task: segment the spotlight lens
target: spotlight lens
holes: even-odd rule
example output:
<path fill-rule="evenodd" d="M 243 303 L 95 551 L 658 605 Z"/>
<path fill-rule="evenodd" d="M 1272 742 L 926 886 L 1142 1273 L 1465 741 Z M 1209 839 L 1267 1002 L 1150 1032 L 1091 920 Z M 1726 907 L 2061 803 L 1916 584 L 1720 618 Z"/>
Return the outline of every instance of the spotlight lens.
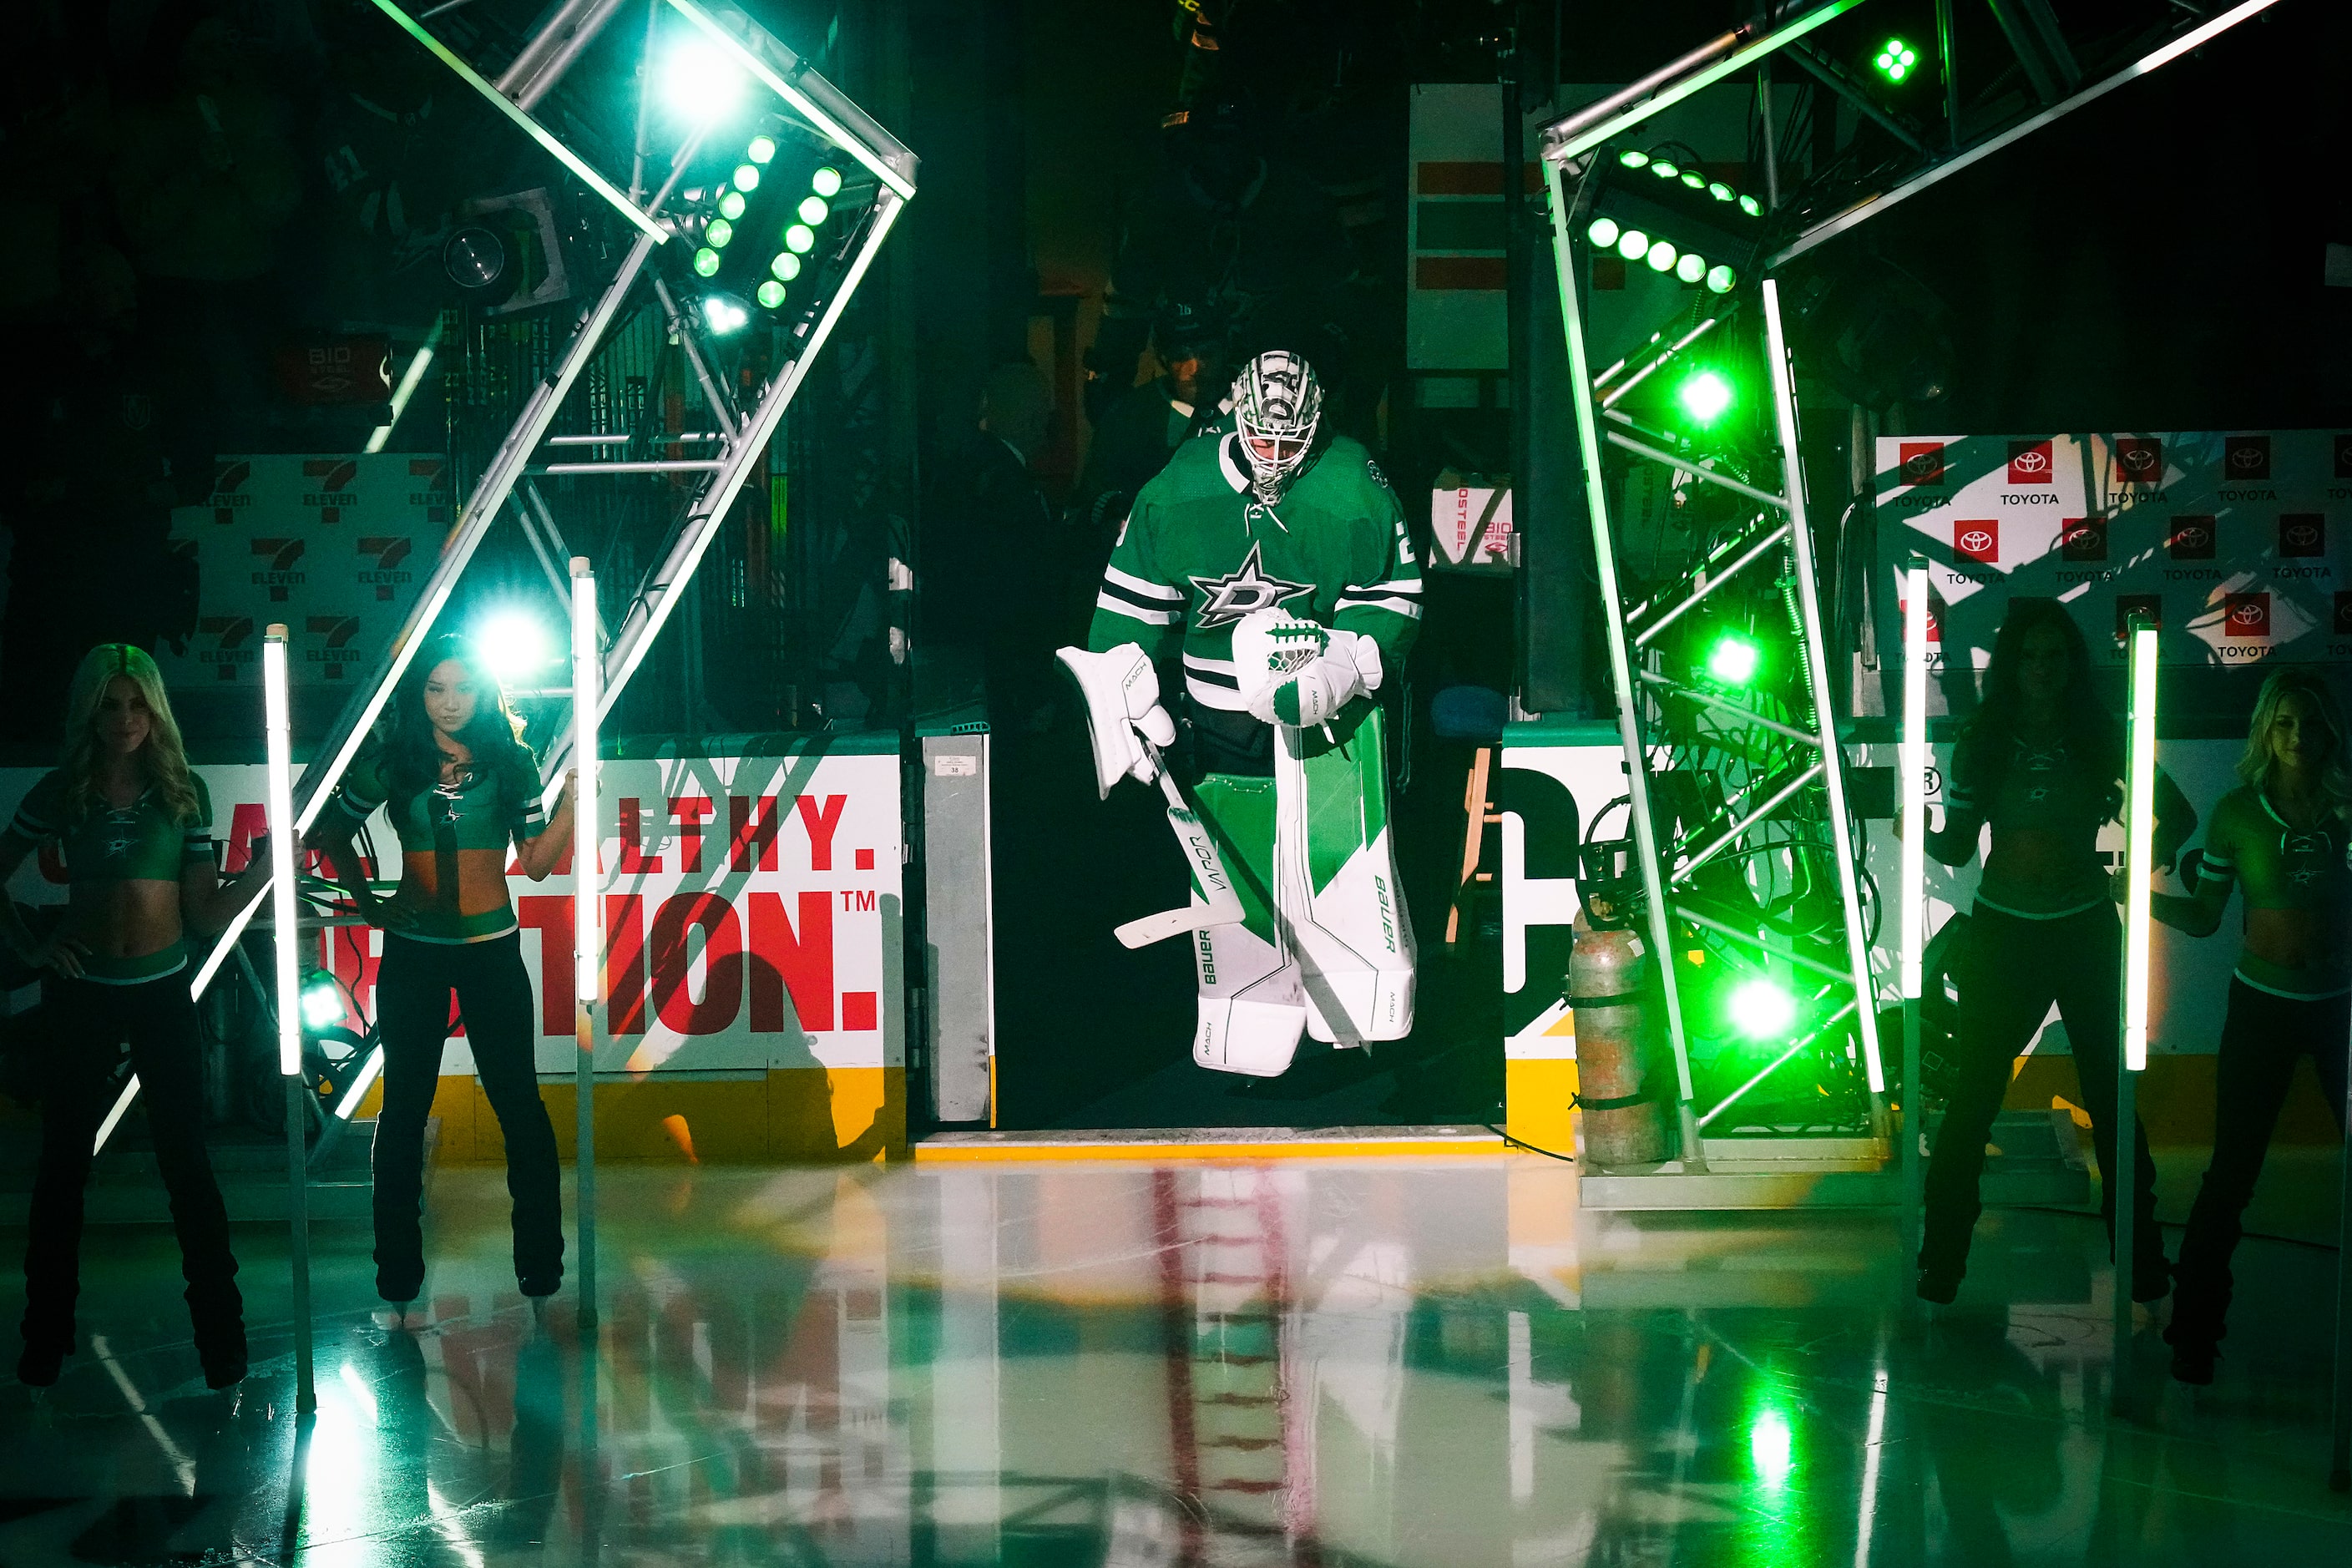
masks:
<path fill-rule="evenodd" d="M 1629 261 L 1641 259 L 1647 252 L 1650 241 L 1645 232 L 1636 229 L 1627 229 L 1622 234 L 1617 247 L 1620 256 Z"/>
<path fill-rule="evenodd" d="M 720 264 L 720 258 L 715 249 L 706 247 L 696 250 L 692 259 L 692 267 L 698 276 L 707 278 L 715 274 Z"/>
<path fill-rule="evenodd" d="M 689 38 L 670 51 L 663 66 L 663 93 L 669 109 L 682 118 L 700 123 L 713 122 L 731 110 L 741 92 L 744 79 L 736 65 L 714 46 L 700 38 Z"/>
<path fill-rule="evenodd" d="M 1754 643 L 1742 637 L 1727 636 L 1718 641 L 1710 652 L 1707 662 L 1707 673 L 1715 679 L 1728 685 L 1744 686 L 1754 679 L 1759 661 L 1759 651 Z"/>
<path fill-rule="evenodd" d="M 740 220 L 746 209 L 747 204 L 744 197 L 740 192 L 730 190 L 721 195 L 719 204 L 719 209 L 721 216 L 729 220 Z"/>
<path fill-rule="evenodd" d="M 821 166 L 812 174 L 811 188 L 815 195 L 829 200 L 839 193 L 843 184 L 843 177 L 839 171 L 830 166 Z"/>
<path fill-rule="evenodd" d="M 1752 216 L 1760 216 L 1762 212 L 1760 202 L 1753 195 L 1741 195 L 1737 199 L 1737 204 L 1742 212 Z"/>
<path fill-rule="evenodd" d="M 1704 188 L 1706 183 L 1704 174 L 1696 170 L 1685 170 L 1680 176 L 1683 184 L 1695 190 Z"/>
<path fill-rule="evenodd" d="M 1710 291 L 1719 295 L 1729 292 L 1737 284 L 1737 273 L 1729 265 L 1719 264 L 1708 269 L 1706 275 L 1706 285 Z"/>
<path fill-rule="evenodd" d="M 1622 166 L 1631 169 L 1640 169 L 1650 162 L 1648 153 L 1640 150 L 1627 149 L 1619 153 L 1619 161 Z"/>
<path fill-rule="evenodd" d="M 723 248 L 731 242 L 734 231 L 731 224 L 722 217 L 712 220 L 706 227 L 706 240 L 712 248 Z"/>
<path fill-rule="evenodd" d="M 776 278 L 788 282 L 800 277 L 803 265 L 799 257 L 789 252 L 780 252 L 772 258 L 771 268 Z"/>
<path fill-rule="evenodd" d="M 1718 202 L 1732 202 L 1735 198 L 1735 192 L 1727 185 L 1718 181 L 1708 184 L 1706 188 L 1710 195 Z"/>
<path fill-rule="evenodd" d="M 1702 280 L 1707 269 L 1707 265 L 1702 257 L 1696 253 L 1684 253 L 1676 263 L 1675 269 L 1676 277 L 1685 284 L 1697 284 Z"/>
<path fill-rule="evenodd" d="M 1695 423 L 1702 426 L 1710 426 L 1727 411 L 1733 402 L 1733 388 L 1718 372 L 1707 369 L 1698 371 L 1687 377 L 1676 390 L 1676 399 L 1685 415 Z"/>
<path fill-rule="evenodd" d="M 540 622 L 525 611 L 510 609 L 493 613 L 477 630 L 474 639 L 490 670 L 500 681 L 509 683 L 535 674 L 548 662 L 549 641 Z"/>
<path fill-rule="evenodd" d="M 830 216 L 830 208 L 824 199 L 813 195 L 803 199 L 796 211 L 803 222 L 813 226 L 823 223 Z"/>
<path fill-rule="evenodd" d="M 1752 979 L 1742 983 L 1732 992 L 1729 1003 L 1730 1018 L 1738 1031 L 1752 1038 L 1762 1039 L 1784 1035 L 1795 1020 L 1795 1005 L 1788 993 L 1769 980 Z"/>
<path fill-rule="evenodd" d="M 723 296 L 714 296 L 705 300 L 703 309 L 706 321 L 715 335 L 728 335 L 739 331 L 749 322 L 748 313 L 738 302 Z"/>
<path fill-rule="evenodd" d="M 1654 159 L 1650 165 L 1651 173 L 1663 179 L 1671 179 L 1676 177 L 1680 172 L 1679 166 L 1665 159 Z"/>
<path fill-rule="evenodd" d="M 783 238 L 787 249 L 796 255 L 804 255 L 813 249 L 814 243 L 814 236 L 812 228 L 803 224 L 794 223 L 785 229 Z"/>
<path fill-rule="evenodd" d="M 1588 239 L 1597 247 L 1607 248 L 1615 245 L 1621 232 L 1621 226 L 1613 219 L 1603 216 L 1594 219 L 1588 230 Z"/>
<path fill-rule="evenodd" d="M 753 137 L 747 149 L 747 155 L 751 162 L 763 166 L 772 161 L 777 150 L 775 142 L 765 134 Z"/>
<path fill-rule="evenodd" d="M 748 193 L 758 188 L 761 174 L 756 165 L 747 163 L 738 166 L 732 175 L 733 184 L 740 190 Z"/>
<path fill-rule="evenodd" d="M 772 310 L 781 307 L 786 297 L 786 287 L 780 281 L 771 279 L 761 283 L 756 292 L 757 300 L 761 307 Z"/>
<path fill-rule="evenodd" d="M 299 994 L 300 1007 L 305 1025 L 314 1030 L 330 1027 L 342 1019 L 344 1011 L 337 988 L 331 981 L 320 977 L 304 985 Z"/>
<path fill-rule="evenodd" d="M 1662 273 L 1670 270 L 1675 264 L 1679 254 L 1675 247 L 1662 239 L 1654 243 L 1646 253 L 1647 264 L 1652 269 Z"/>

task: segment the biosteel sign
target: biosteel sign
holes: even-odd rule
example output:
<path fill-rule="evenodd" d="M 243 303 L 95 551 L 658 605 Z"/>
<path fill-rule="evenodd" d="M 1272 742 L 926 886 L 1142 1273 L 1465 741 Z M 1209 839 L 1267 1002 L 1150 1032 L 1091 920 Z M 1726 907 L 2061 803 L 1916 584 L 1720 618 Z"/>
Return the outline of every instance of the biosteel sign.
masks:
<path fill-rule="evenodd" d="M 608 809 L 600 853 L 607 932 L 606 1017 L 600 1021 L 598 1070 L 627 1073 L 903 1064 L 902 1005 L 895 982 L 902 895 L 898 761 L 896 754 L 803 754 L 606 762 L 602 784 Z M 569 858 L 542 883 L 509 869 L 525 963 L 538 1003 L 541 1071 L 570 1072 L 575 1049 L 571 990 L 572 906 Z M 262 767 L 199 766 L 211 794 L 225 872 L 242 870 L 267 828 Z M 370 1017 L 383 934 L 363 925 L 322 928 L 313 962 L 334 972 Z M 24 903 L 63 902 L 67 870 L 47 852 L 22 868 L 7 890 Z M 0 809 L 10 815 L 40 770 L 0 769 Z M 397 842 L 381 812 L 368 826 L 386 880 L 396 874 Z M 443 1064 L 445 1073 L 472 1071 L 460 1032 Z"/>

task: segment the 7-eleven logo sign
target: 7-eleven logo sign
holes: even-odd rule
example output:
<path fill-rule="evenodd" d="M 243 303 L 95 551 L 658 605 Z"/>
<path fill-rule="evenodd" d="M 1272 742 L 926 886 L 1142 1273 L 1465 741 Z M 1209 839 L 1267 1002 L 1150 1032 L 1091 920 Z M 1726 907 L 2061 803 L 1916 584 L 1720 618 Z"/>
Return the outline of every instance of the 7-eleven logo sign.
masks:
<path fill-rule="evenodd" d="M 217 680 L 235 681 L 238 677 L 238 666 L 256 662 L 258 651 L 246 647 L 256 628 L 253 617 L 242 616 L 215 616 L 203 617 L 198 624 L 200 638 L 198 660 L 215 668 Z"/>
<path fill-rule="evenodd" d="M 284 602 L 289 599 L 290 587 L 307 583 L 307 574 L 296 567 L 305 552 L 305 542 L 302 539 L 257 538 L 248 542 L 252 554 L 267 561 L 267 566 L 251 574 L 253 585 L 268 587 L 271 602 Z"/>
<path fill-rule="evenodd" d="M 403 568 L 412 551 L 412 540 L 405 536 L 366 536 L 356 540 L 356 552 L 363 559 L 358 580 L 362 585 L 373 585 L 376 601 L 386 602 L 394 600 L 395 586 L 413 581 L 413 572 Z"/>
<path fill-rule="evenodd" d="M 312 636 L 322 639 L 322 645 L 307 650 L 307 661 L 324 665 L 324 679 L 334 680 L 343 679 L 345 665 L 355 665 L 360 658 L 360 650 L 347 647 L 360 630 L 360 619 L 354 616 L 314 616 L 307 618 L 306 630 Z"/>

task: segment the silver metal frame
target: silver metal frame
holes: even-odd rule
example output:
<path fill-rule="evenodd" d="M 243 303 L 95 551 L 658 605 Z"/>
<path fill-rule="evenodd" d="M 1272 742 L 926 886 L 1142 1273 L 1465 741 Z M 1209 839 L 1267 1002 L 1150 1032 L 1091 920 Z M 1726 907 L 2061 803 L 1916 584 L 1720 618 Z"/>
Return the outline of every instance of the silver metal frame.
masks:
<path fill-rule="evenodd" d="M 606 642 L 599 717 L 608 714 L 670 615 L 916 186 L 917 159 L 909 150 L 778 40 L 754 27 L 740 37 L 691 0 L 654 0 L 704 32 L 812 127 L 876 176 L 880 184 L 851 261 L 803 342 L 772 374 L 754 411 L 730 419 L 719 386 L 698 363 L 698 375 L 725 430 L 712 458 L 663 464 L 656 471 L 707 470 L 709 476 L 675 529 L 659 564 L 643 579 L 621 626 Z M 585 310 L 549 377 L 540 384 L 486 467 L 424 585 L 365 686 L 357 689 L 297 783 L 296 832 L 308 832 L 361 747 L 475 552 L 527 474 L 535 471 L 642 473 L 647 466 L 623 462 L 532 466 L 540 448 L 600 445 L 601 436 L 550 437 L 550 427 L 645 274 L 655 247 L 674 237 L 674 231 L 626 195 L 391 0 L 372 2 L 627 216 L 639 231 L 607 287 Z M 545 29 L 567 29 L 565 43 L 544 53 L 534 81 L 543 92 L 586 43 L 576 34 L 609 21 L 612 7 L 576 0 L 557 9 Z M 258 892 L 230 921 L 192 978 L 192 992 L 201 997 L 251 922 L 267 894 Z M 545 761 L 544 794 L 551 802 L 572 755 L 569 722 Z M 135 1077 L 128 1082 L 97 1136 L 100 1149 L 139 1090 Z M 552 532 L 552 518 L 526 487 L 542 525 Z M 691 153 L 683 149 L 670 174 L 674 182 Z M 651 52 L 660 30 L 648 26 L 644 47 Z M 525 527 L 535 551 L 546 548 L 535 531 Z M 657 302 L 676 311 L 665 288 Z M 698 129 L 682 140 L 698 145 Z M 644 91 L 655 91 L 649 68 Z"/>

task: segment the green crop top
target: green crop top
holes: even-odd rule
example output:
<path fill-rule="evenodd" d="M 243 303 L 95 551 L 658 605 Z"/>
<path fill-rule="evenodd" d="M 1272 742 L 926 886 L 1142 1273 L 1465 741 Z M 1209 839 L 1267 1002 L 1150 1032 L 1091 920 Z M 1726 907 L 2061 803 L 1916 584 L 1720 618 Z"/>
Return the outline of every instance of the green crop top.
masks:
<path fill-rule="evenodd" d="M 1980 798 L 1974 782 L 1980 773 L 1971 752 L 1977 742 L 1964 737 L 1955 748 L 1952 773 L 1944 792 L 1947 805 L 1956 816 L 1979 818 L 1999 830 L 2042 832 L 2072 837 L 2082 848 L 2081 865 L 2060 891 L 2011 889 L 1988 879 L 1980 885 L 1976 903 L 1996 911 L 2030 919 L 2057 919 L 2108 902 L 2107 871 L 2095 847 L 2101 828 L 2122 809 L 2122 788 L 2076 748 L 2063 742 L 2038 748 L 2012 737 L 2011 760 L 1995 792 Z M 2155 849 L 2158 860 L 2168 865 L 2195 823 L 2195 812 L 2173 781 L 2159 768 L 2155 784 Z"/>
<path fill-rule="evenodd" d="M 183 820 L 171 816 L 152 786 L 127 807 L 96 804 L 77 816 L 67 798 L 67 784 L 62 770 L 53 770 L 38 780 L 22 800 L 6 833 L 28 846 L 56 843 L 72 886 L 147 879 L 178 884 L 190 862 L 212 863 L 211 804 L 203 778 L 191 775 L 196 801 L 194 815 Z M 82 961 L 85 978 L 105 984 L 135 984 L 177 972 L 186 963 L 184 943 L 176 942 L 158 952 L 130 957 L 89 954 Z"/>
<path fill-rule="evenodd" d="M 455 787 L 439 786 L 418 792 L 390 816 L 404 855 L 428 855 L 468 849 L 505 851 L 509 845 L 536 838 L 546 830 L 546 818 L 536 793 L 517 801 L 509 799 L 494 776 L 483 771 L 469 771 Z M 493 940 L 519 929 L 510 901 L 497 909 L 468 916 L 405 905 L 415 914 L 415 924 L 399 934 L 428 942 L 460 943 Z M 353 825 L 363 823 L 386 803 L 387 791 L 381 780 L 378 759 L 370 756 L 354 763 L 337 791 L 337 806 Z M 444 876 L 441 884 L 454 887 L 454 876 Z"/>
<path fill-rule="evenodd" d="M 2259 788 L 2243 785 L 2227 795 L 2216 808 L 2202 851 L 2200 877 L 2240 884 L 2249 908 L 2295 910 L 2341 909 L 2352 897 L 2352 827 L 2332 814 L 2307 832 L 2293 829 Z M 2294 997 L 2340 994 L 2352 986 L 2352 978 L 2340 963 L 2318 973 L 2287 969 L 2250 953 L 2241 953 L 2238 976 L 2259 989 Z"/>

